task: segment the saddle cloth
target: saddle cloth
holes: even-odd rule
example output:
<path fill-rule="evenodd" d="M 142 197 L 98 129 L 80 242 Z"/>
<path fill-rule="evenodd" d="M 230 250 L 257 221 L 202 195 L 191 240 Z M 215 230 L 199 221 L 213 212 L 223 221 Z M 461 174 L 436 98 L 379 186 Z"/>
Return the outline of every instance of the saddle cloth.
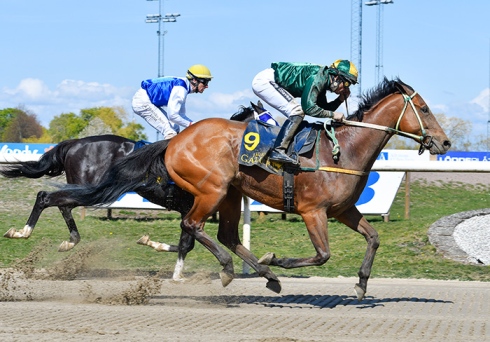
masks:
<path fill-rule="evenodd" d="M 270 125 L 261 121 L 251 120 L 244 133 L 242 141 L 238 160 L 239 164 L 246 166 L 251 166 L 256 165 L 269 172 L 274 174 L 283 175 L 283 164 L 279 163 L 273 162 L 268 159 L 269 151 L 273 146 L 281 127 Z M 322 127 L 322 123 L 310 123 L 303 120 L 288 150 L 288 154 L 304 155 L 314 147 L 317 133 Z"/>

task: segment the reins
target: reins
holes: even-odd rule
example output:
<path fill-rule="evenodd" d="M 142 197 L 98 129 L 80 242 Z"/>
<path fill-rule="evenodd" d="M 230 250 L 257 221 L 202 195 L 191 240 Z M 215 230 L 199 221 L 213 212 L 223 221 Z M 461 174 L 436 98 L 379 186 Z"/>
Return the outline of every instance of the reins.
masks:
<path fill-rule="evenodd" d="M 419 154 L 422 154 L 425 149 L 429 149 L 432 145 L 432 137 L 428 136 L 424 128 L 419 114 L 412 100 L 417 93 L 416 91 L 411 95 L 401 93 L 404 99 L 404 106 L 400 115 L 397 121 L 395 128 L 373 124 L 348 120 L 344 120 L 338 123 L 348 126 L 352 126 L 369 128 L 379 130 L 398 135 L 414 139 L 422 145 L 419 150 Z M 408 106 L 409 103 L 416 117 L 421 129 L 422 135 L 418 135 L 406 132 L 399 130 L 399 126 Z M 327 132 L 327 121 L 324 125 Z M 425 142 L 426 138 L 429 138 L 427 143 Z M 347 107 L 347 99 L 346 101 L 346 109 Z"/>
<path fill-rule="evenodd" d="M 412 100 L 418 92 L 414 92 L 411 96 L 400 92 L 404 99 L 404 105 L 396 124 L 395 128 L 375 124 L 346 120 L 339 122 L 339 124 L 343 124 L 347 126 L 351 126 L 367 128 L 384 131 L 390 133 L 414 139 L 420 143 L 419 155 L 423 153 L 425 149 L 429 149 L 432 145 L 432 137 L 427 135 L 426 130 L 424 129 L 422 121 L 418 112 Z M 418 135 L 402 131 L 399 129 L 400 123 L 408 107 L 409 103 L 416 117 L 421 129 L 422 135 Z M 331 120 L 327 120 L 324 124 L 325 131 L 330 137 L 334 145 L 332 152 L 334 160 L 338 160 L 340 152 L 340 148 L 334 132 Z M 335 172 L 360 176 L 364 176 L 368 172 L 345 169 L 334 167 L 326 167 L 328 166 L 320 167 L 318 164 L 318 155 L 317 160 L 316 170 Z M 347 100 L 345 100 L 346 109 L 348 114 L 348 109 Z M 313 170 L 308 168 L 301 168 L 304 170 Z M 428 142 L 424 141 L 428 138 Z"/>

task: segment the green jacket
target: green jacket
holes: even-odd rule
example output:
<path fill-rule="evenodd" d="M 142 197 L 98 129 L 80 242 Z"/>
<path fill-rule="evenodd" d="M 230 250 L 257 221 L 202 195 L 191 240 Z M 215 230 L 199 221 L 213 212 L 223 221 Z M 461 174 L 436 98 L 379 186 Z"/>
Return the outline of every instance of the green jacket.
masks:
<path fill-rule="evenodd" d="M 333 112 L 342 104 L 338 98 L 331 102 L 327 102 L 326 93 L 330 88 L 330 77 L 331 71 L 327 66 L 305 63 L 298 63 L 276 62 L 270 65 L 274 70 L 275 82 L 295 97 L 300 97 L 302 109 L 306 115 L 323 118 L 333 117 Z"/>

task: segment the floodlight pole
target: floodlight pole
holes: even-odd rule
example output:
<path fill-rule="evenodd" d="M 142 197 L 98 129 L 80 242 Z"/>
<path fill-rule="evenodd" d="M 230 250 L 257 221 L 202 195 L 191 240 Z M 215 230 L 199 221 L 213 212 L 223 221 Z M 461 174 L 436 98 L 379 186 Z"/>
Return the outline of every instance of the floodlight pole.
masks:
<path fill-rule="evenodd" d="M 375 66 L 376 70 L 375 77 L 375 84 L 378 85 L 384 75 L 382 70 L 383 66 L 382 58 L 383 50 L 383 40 L 382 36 L 383 32 L 383 6 L 380 5 L 390 4 L 394 4 L 393 0 L 373 0 L 365 2 L 365 6 L 378 6 L 377 11 L 377 24 L 376 29 L 377 27 L 376 38 L 377 36 L 376 43 L 376 62 Z"/>
<path fill-rule="evenodd" d="M 158 37 L 158 77 L 164 77 L 164 37 L 167 31 L 162 31 L 163 25 L 162 23 L 167 22 L 176 22 L 177 20 L 176 18 L 181 15 L 178 13 L 169 13 L 163 16 L 162 15 L 162 4 L 164 0 L 146 0 L 149 1 L 159 1 L 159 10 L 158 14 L 151 14 L 146 16 L 146 23 L 158 23 L 158 29 L 157 33 Z"/>

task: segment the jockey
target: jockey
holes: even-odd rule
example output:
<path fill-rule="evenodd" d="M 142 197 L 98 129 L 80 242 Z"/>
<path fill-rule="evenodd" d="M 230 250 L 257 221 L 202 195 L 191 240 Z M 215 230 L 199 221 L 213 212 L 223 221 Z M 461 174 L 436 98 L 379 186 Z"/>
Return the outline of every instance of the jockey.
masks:
<path fill-rule="evenodd" d="M 179 126 L 186 127 L 190 126 L 192 122 L 186 115 L 185 104 L 188 93 L 203 93 L 212 77 L 209 69 L 203 65 L 197 64 L 190 67 L 187 72 L 186 78 L 176 77 L 163 77 L 145 80 L 141 82 L 141 87 L 133 97 L 132 102 L 133 111 L 147 121 L 153 128 L 162 133 L 163 139 L 166 140 L 173 138 L 180 130 Z"/>
<path fill-rule="evenodd" d="M 257 96 L 282 113 L 288 118 L 281 128 L 269 157 L 271 161 L 284 163 L 297 164 L 297 161 L 286 154 L 286 150 L 305 115 L 322 118 L 331 118 L 337 121 L 342 121 L 344 117 L 343 113 L 334 111 L 350 96 L 349 85 L 357 83 L 358 72 L 353 63 L 347 60 L 337 60 L 330 67 L 315 64 L 303 63 L 276 62 L 271 64 L 271 68 L 266 69 L 258 73 L 253 80 L 252 89 Z M 326 95 L 327 90 L 340 96 L 331 102 L 327 102 Z M 297 97 L 301 97 L 301 105 L 296 102 Z"/>

